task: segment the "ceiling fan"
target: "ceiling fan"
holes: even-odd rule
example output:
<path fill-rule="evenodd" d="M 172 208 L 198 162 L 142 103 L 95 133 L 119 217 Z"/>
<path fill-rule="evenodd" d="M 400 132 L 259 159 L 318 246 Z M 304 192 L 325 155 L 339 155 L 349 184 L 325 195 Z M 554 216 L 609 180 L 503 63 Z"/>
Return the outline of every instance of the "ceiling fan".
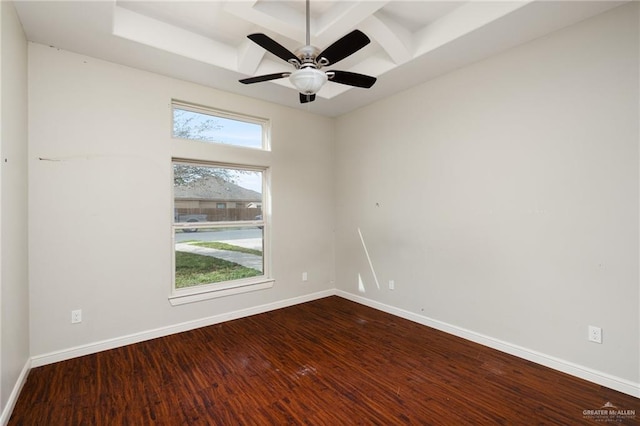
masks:
<path fill-rule="evenodd" d="M 242 83 L 249 84 L 273 80 L 287 77 L 300 93 L 300 103 L 314 102 L 316 94 L 327 81 L 369 89 L 376 81 L 376 77 L 345 71 L 336 70 L 322 71 L 323 67 L 335 64 L 361 49 L 370 43 L 370 39 L 362 32 L 358 30 L 354 30 L 341 38 L 322 51 L 310 44 L 310 0 L 306 0 L 306 45 L 292 52 L 265 34 L 256 33 L 246 36 L 251 40 L 266 50 L 287 62 L 295 67 L 294 71 L 276 73 L 252 77 L 238 80 Z"/>

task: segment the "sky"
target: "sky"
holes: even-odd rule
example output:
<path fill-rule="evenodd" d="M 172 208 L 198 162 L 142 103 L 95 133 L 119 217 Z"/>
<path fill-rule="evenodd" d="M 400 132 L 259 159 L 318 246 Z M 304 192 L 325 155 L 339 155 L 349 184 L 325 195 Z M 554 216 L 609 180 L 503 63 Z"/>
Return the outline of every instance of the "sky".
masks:
<path fill-rule="evenodd" d="M 176 107 L 174 110 L 174 121 L 179 124 L 174 124 L 174 133 L 178 127 L 189 136 L 181 136 L 183 137 L 210 142 L 215 142 L 239 146 L 262 149 L 263 145 L 262 142 L 263 132 L 262 125 L 255 123 L 248 122 L 216 116 L 180 109 Z"/>
<path fill-rule="evenodd" d="M 222 118 L 218 118 L 216 119 L 222 127 L 222 128 L 214 132 L 212 136 L 217 141 L 234 145 L 256 148 L 262 148 L 262 126 L 258 124 L 244 122 Z"/>
<path fill-rule="evenodd" d="M 259 124 L 205 114 L 175 107 L 174 112 L 174 120 L 178 123 L 188 123 L 174 125 L 174 133 L 176 127 L 181 127 L 182 131 L 188 134 L 187 138 L 214 143 L 221 143 L 251 148 L 262 149 L 263 127 Z M 262 173 L 257 172 L 249 173 L 235 173 L 236 185 L 262 193 Z"/>
<path fill-rule="evenodd" d="M 235 173 L 236 184 L 244 188 L 252 190 L 262 194 L 262 173 L 258 172 L 251 172 L 249 173 Z"/>

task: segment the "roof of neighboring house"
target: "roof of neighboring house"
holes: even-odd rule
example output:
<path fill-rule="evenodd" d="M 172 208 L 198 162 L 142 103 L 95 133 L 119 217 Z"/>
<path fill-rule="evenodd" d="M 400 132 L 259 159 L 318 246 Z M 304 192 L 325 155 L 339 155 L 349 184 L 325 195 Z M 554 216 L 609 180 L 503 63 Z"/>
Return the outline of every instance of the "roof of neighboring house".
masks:
<path fill-rule="evenodd" d="M 218 177 L 206 177 L 189 184 L 178 186 L 174 186 L 174 195 L 175 199 L 206 200 L 241 201 L 245 202 L 262 202 L 262 195 L 258 192 L 241 187 L 233 183 L 228 182 Z"/>

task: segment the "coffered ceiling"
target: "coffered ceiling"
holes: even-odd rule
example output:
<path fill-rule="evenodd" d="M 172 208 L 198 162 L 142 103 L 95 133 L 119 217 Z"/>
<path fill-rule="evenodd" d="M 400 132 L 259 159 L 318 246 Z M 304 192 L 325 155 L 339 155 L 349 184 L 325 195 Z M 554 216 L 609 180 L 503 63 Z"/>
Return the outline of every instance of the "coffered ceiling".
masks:
<path fill-rule="evenodd" d="M 246 34 L 263 32 L 293 52 L 305 44 L 305 0 L 156 1 L 17 1 L 16 7 L 28 40 L 105 60 L 328 116 L 337 116 L 419 84 L 447 72 L 482 59 L 620 5 L 626 1 L 434 1 L 417 0 L 363 1 L 335 1 L 311 0 L 311 44 L 322 49 L 354 29 L 359 29 L 368 35 L 372 42 L 333 68 L 375 76 L 379 81 L 369 90 L 329 82 L 319 91 L 316 102 L 300 105 L 296 91 L 286 78 L 247 86 L 237 82 L 240 78 L 293 70 L 291 66 L 247 39 Z"/>

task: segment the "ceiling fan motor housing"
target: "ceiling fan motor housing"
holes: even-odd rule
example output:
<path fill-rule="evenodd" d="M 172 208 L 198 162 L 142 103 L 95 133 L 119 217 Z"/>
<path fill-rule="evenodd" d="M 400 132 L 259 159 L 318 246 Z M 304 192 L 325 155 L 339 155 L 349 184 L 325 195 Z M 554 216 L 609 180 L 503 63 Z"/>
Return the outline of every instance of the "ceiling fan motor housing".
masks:
<path fill-rule="evenodd" d="M 317 66 L 316 59 L 317 55 L 321 52 L 319 49 L 311 45 L 307 45 L 298 49 L 294 52 L 299 59 L 301 65 L 308 64 L 316 64 Z"/>

